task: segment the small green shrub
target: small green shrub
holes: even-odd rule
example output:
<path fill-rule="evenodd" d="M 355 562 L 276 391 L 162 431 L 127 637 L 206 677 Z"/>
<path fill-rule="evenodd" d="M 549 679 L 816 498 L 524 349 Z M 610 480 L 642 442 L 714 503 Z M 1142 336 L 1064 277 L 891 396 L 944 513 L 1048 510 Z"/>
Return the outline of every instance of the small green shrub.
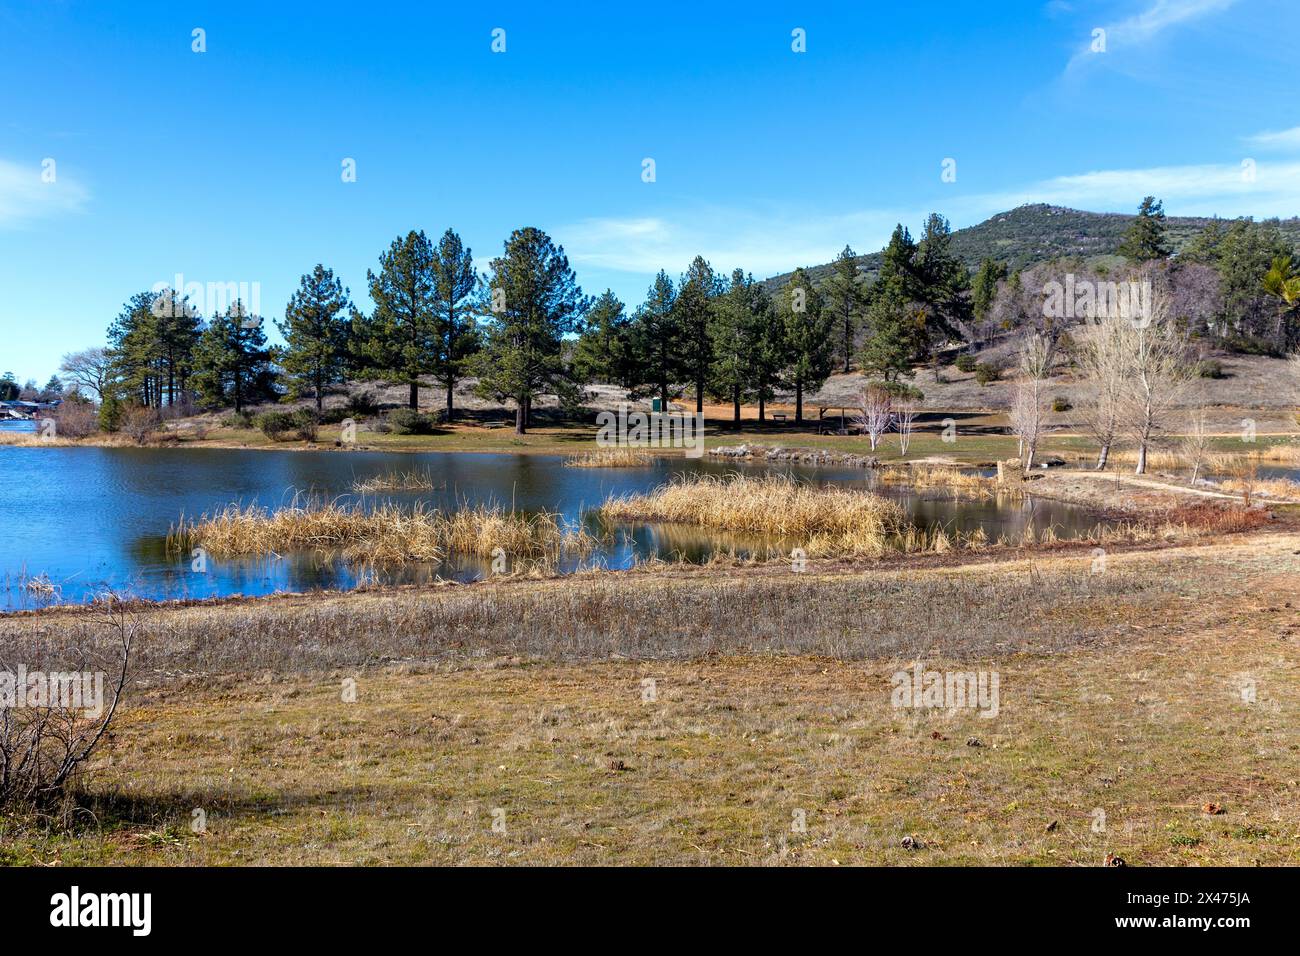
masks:
<path fill-rule="evenodd" d="M 957 370 L 968 374 L 974 372 L 978 364 L 974 356 L 967 354 L 959 355 L 954 364 Z"/>
<path fill-rule="evenodd" d="M 313 408 L 305 407 L 299 409 L 292 414 L 294 425 L 298 438 L 305 441 L 313 442 L 317 440 L 319 423 L 319 417 Z"/>
<path fill-rule="evenodd" d="M 1226 373 L 1222 364 L 1219 360 L 1207 359 L 1199 361 L 1195 364 L 1194 369 L 1195 375 L 1200 378 L 1213 379 L 1222 379 L 1226 377 Z"/>
<path fill-rule="evenodd" d="M 979 385 L 984 386 L 1000 379 L 1000 371 L 996 366 L 986 363 L 977 363 L 974 369 L 975 380 Z"/>
<path fill-rule="evenodd" d="M 240 411 L 226 416 L 221 419 L 221 425 L 224 427 L 238 429 L 245 429 L 253 427 L 253 417 L 246 411 Z"/>
<path fill-rule="evenodd" d="M 409 408 L 397 408 L 387 414 L 386 421 L 394 435 L 417 435 L 430 434 L 434 431 L 435 421 L 431 416 L 423 414 Z"/>
<path fill-rule="evenodd" d="M 1052 398 L 1051 408 L 1053 412 L 1063 412 L 1070 411 L 1073 407 L 1071 402 L 1067 398 L 1060 396 Z"/>
<path fill-rule="evenodd" d="M 360 391 L 350 396 L 345 406 L 347 414 L 343 417 L 357 418 L 368 417 L 378 414 L 380 407 L 379 403 L 373 392 L 367 391 Z"/>
<path fill-rule="evenodd" d="M 259 414 L 253 420 L 253 424 L 265 435 L 273 441 L 287 440 L 288 435 L 296 430 L 296 423 L 294 413 L 279 411 L 271 411 Z"/>
<path fill-rule="evenodd" d="M 116 432 L 120 429 L 124 413 L 123 403 L 113 395 L 106 395 L 99 408 L 98 415 L 99 426 L 102 431 L 111 433 Z"/>
<path fill-rule="evenodd" d="M 307 441 L 315 441 L 317 436 L 318 420 L 314 409 L 302 408 L 292 412 L 282 411 L 270 411 L 259 414 L 252 420 L 257 428 L 274 441 L 289 440 L 291 436 Z"/>

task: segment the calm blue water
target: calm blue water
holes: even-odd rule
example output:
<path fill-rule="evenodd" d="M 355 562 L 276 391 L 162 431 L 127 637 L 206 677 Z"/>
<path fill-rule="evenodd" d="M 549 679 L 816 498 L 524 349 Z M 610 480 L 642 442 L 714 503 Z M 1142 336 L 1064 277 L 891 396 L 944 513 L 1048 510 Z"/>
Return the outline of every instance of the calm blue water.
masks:
<path fill-rule="evenodd" d="M 588 511 L 612 494 L 646 491 L 685 471 L 721 474 L 738 470 L 736 465 L 676 459 L 637 469 L 565 469 L 561 457 L 493 454 L 262 451 L 214 449 L 26 448 L 0 446 L 0 610 L 39 606 L 52 600 L 83 601 L 106 587 L 147 598 L 162 599 L 352 587 L 360 580 L 356 569 L 316 553 L 208 562 L 206 572 L 192 572 L 190 557 L 166 553 L 167 528 L 184 516 L 195 518 L 233 503 L 278 507 L 300 492 L 351 499 L 353 481 L 398 472 L 428 472 L 440 487 L 434 492 L 381 494 L 378 498 L 450 509 L 462 504 L 499 503 L 528 511 L 550 510 L 595 532 L 613 531 L 613 540 L 588 561 L 619 569 L 651 555 L 706 560 L 715 548 L 756 544 L 695 529 L 667 526 L 602 528 Z M 1026 525 L 1056 526 L 1061 535 L 1092 528 L 1096 522 L 1085 513 L 1062 504 L 1038 502 L 959 502 L 899 496 L 917 523 L 967 531 L 981 526 L 992 537 L 1018 537 Z M 465 580 L 485 575 L 490 568 L 477 559 L 453 558 L 437 564 L 411 564 L 387 575 L 383 581 L 418 582 L 441 576 Z M 871 474 L 861 469 L 779 469 L 814 480 L 868 487 Z M 43 574 L 58 588 L 54 598 L 30 593 L 24 582 Z"/>

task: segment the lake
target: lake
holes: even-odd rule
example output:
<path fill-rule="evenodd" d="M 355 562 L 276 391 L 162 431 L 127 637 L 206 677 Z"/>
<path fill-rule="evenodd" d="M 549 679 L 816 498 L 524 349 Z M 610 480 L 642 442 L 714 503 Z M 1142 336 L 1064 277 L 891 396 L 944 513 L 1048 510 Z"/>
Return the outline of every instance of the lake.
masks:
<path fill-rule="evenodd" d="M 589 512 L 612 494 L 647 491 L 682 473 L 779 472 L 818 482 L 870 488 L 874 476 L 863 469 L 747 466 L 703 460 L 664 459 L 649 467 L 622 469 L 565 468 L 559 456 L 457 453 L 315 452 L 212 449 L 30 448 L 0 446 L 0 609 L 10 611 L 61 601 L 80 602 L 107 588 L 154 600 L 355 587 L 362 579 L 355 567 L 312 553 L 216 561 L 208 557 L 206 572 L 192 571 L 190 557 L 167 553 L 164 536 L 183 515 L 192 519 L 235 503 L 276 508 L 302 491 L 330 498 L 349 496 L 354 482 L 396 472 L 428 472 L 439 487 L 432 492 L 384 493 L 374 497 L 409 504 L 419 501 L 438 508 L 497 503 L 527 511 L 547 510 L 612 539 L 582 564 L 623 568 L 650 557 L 706 560 L 719 547 L 743 552 L 754 543 L 681 526 L 650 525 L 605 527 Z M 1018 538 L 1029 524 L 1040 530 L 1052 525 L 1062 538 L 1091 530 L 1098 521 L 1086 511 L 1062 503 L 1028 500 L 955 501 L 882 488 L 901 502 L 916 524 L 967 533 L 982 527 L 990 539 Z M 405 565 L 381 578 L 390 583 L 422 582 L 441 577 L 468 581 L 490 572 L 484 560 L 452 557 L 442 562 Z M 57 587 L 55 595 L 33 595 L 24 583 L 43 574 Z M 575 558 L 562 571 L 581 566 Z"/>

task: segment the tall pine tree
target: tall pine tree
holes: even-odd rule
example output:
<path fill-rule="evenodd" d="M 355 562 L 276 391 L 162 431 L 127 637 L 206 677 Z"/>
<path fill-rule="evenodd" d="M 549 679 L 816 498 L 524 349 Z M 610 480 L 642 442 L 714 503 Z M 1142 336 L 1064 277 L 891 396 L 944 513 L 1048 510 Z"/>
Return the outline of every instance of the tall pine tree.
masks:
<path fill-rule="evenodd" d="M 711 378 L 713 394 L 732 402 L 734 427 L 740 428 L 742 403 L 753 393 L 755 354 L 760 324 L 771 310 L 760 284 L 740 269 L 732 272 L 729 286 L 718 299 L 710 317 L 710 338 L 714 360 Z"/>
<path fill-rule="evenodd" d="M 325 388 L 342 380 L 345 372 L 349 333 L 349 312 L 351 307 L 348 292 L 330 269 L 318 263 L 311 272 L 301 277 L 300 286 L 286 306 L 285 320 L 276 324 L 287 344 L 277 355 L 288 383 L 290 394 L 296 396 L 310 389 L 318 411 L 322 408 Z"/>
<path fill-rule="evenodd" d="M 857 256 L 848 245 L 833 262 L 831 273 L 824 286 L 826 312 L 833 324 L 832 332 L 835 338 L 838 356 L 841 360 L 844 373 L 849 373 L 855 348 L 856 336 L 865 302 L 865 293 L 857 265 Z"/>
<path fill-rule="evenodd" d="M 676 300 L 676 309 L 682 348 L 680 367 L 683 380 L 694 385 L 696 396 L 696 412 L 702 412 L 705 391 L 707 387 L 713 359 L 709 329 L 714 304 L 722 291 L 722 283 L 703 256 L 696 256 L 681 279 Z"/>
<path fill-rule="evenodd" d="M 1165 259 L 1169 257 L 1172 251 L 1167 239 L 1166 219 L 1162 204 L 1151 195 L 1142 200 L 1136 217 L 1130 225 L 1118 249 L 1118 254 L 1136 262 Z"/>
<path fill-rule="evenodd" d="M 829 376 L 834 364 L 834 340 L 831 334 L 834 318 L 824 306 L 822 297 L 813 287 L 810 279 L 804 269 L 798 268 L 778 298 L 778 312 L 784 325 L 784 333 L 791 364 L 786 376 L 795 391 L 796 408 L 795 423 L 803 423 L 803 401 L 805 392 L 818 390 Z"/>
<path fill-rule="evenodd" d="M 573 366 L 575 375 L 584 383 L 599 382 L 630 388 L 635 384 L 632 380 L 631 326 L 623 304 L 612 291 L 608 289 L 595 300 L 586 316 L 574 351 Z"/>
<path fill-rule="evenodd" d="M 388 251 L 380 256 L 380 273 L 368 270 L 369 295 L 375 303 L 375 310 L 363 327 L 360 349 L 366 363 L 368 375 L 407 384 L 409 408 L 418 409 L 421 377 L 438 371 L 438 344 L 435 260 L 433 247 L 423 232 L 412 231 L 394 240 Z"/>
<path fill-rule="evenodd" d="M 480 390 L 499 399 L 510 398 L 516 402 L 516 434 L 525 434 L 530 423 L 532 403 L 537 395 L 551 392 L 563 398 L 574 392 L 572 377 L 563 362 L 563 337 L 578 331 L 588 306 L 563 250 L 546 233 L 533 227 L 516 230 L 505 243 L 504 255 L 491 261 L 488 288 L 488 310 L 484 346 L 475 364 L 480 374 Z"/>
<path fill-rule="evenodd" d="M 679 312 L 676 308 L 677 295 L 672 279 L 661 269 L 648 291 L 646 300 L 634 313 L 632 325 L 632 352 L 635 363 L 634 379 L 638 387 L 658 396 L 661 411 L 668 412 L 670 387 L 676 380 L 681 369 L 684 342 Z"/>
<path fill-rule="evenodd" d="M 272 369 L 261 318 L 250 314 L 240 301 L 236 301 L 222 314 L 213 317 L 202 334 L 196 349 L 194 379 L 202 400 L 209 406 L 233 405 L 236 413 L 241 412 L 247 403 L 260 400 L 272 394 Z"/>
<path fill-rule="evenodd" d="M 479 346 L 479 337 L 471 303 L 479 281 L 474 271 L 471 250 L 465 247 L 457 234 L 449 227 L 438 245 L 434 265 L 434 287 L 438 344 L 435 375 L 446 390 L 446 415 L 449 422 L 454 416 L 454 389 L 456 381 L 463 376 L 468 362 Z"/>

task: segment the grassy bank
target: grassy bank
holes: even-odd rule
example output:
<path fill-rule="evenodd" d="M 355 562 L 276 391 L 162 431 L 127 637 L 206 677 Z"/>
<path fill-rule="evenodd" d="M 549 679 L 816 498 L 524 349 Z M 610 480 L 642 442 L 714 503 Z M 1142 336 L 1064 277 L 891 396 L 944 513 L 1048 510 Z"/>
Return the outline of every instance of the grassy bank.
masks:
<path fill-rule="evenodd" d="M 1133 864 L 1296 863 L 1300 836 L 1299 749 L 1290 729 L 1300 714 L 1295 563 L 1300 536 L 1276 535 L 1110 557 L 1099 574 L 1090 552 L 905 570 L 827 565 L 799 574 L 773 568 L 647 572 L 401 593 L 289 599 L 149 612 L 137 691 L 83 799 L 87 809 L 67 832 L 14 816 L 0 823 L 0 859 L 13 863 L 449 863 L 1098 864 L 1111 852 Z M 891 706 L 891 676 L 918 661 L 928 668 L 998 670 L 1002 705 L 994 720 L 970 710 L 901 710 Z M 94 625 L 83 612 L 64 611 L 0 620 L 0 651 L 34 640 L 56 643 Z M 190 828 L 196 807 L 207 814 L 206 834 Z M 355 704 L 339 693 L 345 678 L 357 682 Z M 1252 680 L 1253 704 L 1240 692 Z"/>
<path fill-rule="evenodd" d="M 315 443 L 301 440 L 274 441 L 256 429 L 214 426 L 203 431 L 201 439 L 181 424 L 148 447 L 268 449 L 306 451 L 477 452 L 523 454 L 553 454 L 597 461 L 596 428 L 594 422 L 547 422 L 518 437 L 511 427 L 487 427 L 482 424 L 460 423 L 440 427 L 434 435 L 401 435 L 360 429 L 355 442 L 344 446 L 339 425 L 321 425 Z M 912 437 L 907 459 L 942 458 L 966 464 L 984 464 L 1017 456 L 1017 442 L 1006 433 L 1005 414 L 935 410 L 926 412 Z M 815 422 L 800 426 L 745 419 L 738 431 L 728 419 L 707 419 L 704 444 L 707 449 L 744 444 L 765 448 L 803 448 L 855 455 L 873 454 L 884 462 L 903 461 L 896 435 L 888 434 L 874 453 L 870 452 L 865 436 L 819 434 Z M 1263 464 L 1290 464 L 1300 461 L 1300 447 L 1293 433 L 1271 434 L 1261 431 L 1254 443 L 1243 442 L 1237 434 L 1223 434 L 1212 439 L 1213 452 L 1235 459 L 1256 458 Z M 1097 450 L 1087 438 L 1068 428 L 1048 432 L 1039 448 L 1040 457 L 1059 456 L 1074 464 L 1091 465 Z M 100 435 L 76 441 L 61 439 L 46 441 L 32 435 L 0 432 L 0 445 L 35 447 L 139 447 L 124 435 Z M 1183 467 L 1183 458 L 1175 451 L 1180 437 L 1169 433 L 1159 457 L 1152 458 L 1152 468 Z M 1116 467 L 1131 466 L 1131 452 L 1121 448 L 1112 453 Z M 956 439 L 945 438 L 944 421 L 955 422 Z M 681 451 L 648 449 L 650 455 L 680 456 Z"/>

